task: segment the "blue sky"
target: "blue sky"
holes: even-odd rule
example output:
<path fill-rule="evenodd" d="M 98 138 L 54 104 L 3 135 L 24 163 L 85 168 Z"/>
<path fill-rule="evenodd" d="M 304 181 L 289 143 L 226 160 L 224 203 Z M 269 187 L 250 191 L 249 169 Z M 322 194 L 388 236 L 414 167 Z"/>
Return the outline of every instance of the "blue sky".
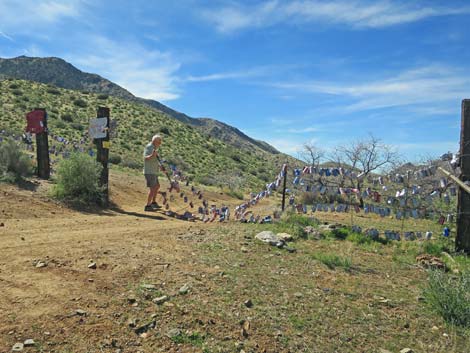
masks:
<path fill-rule="evenodd" d="M 68 1 L 40 0 L 0 0 L 0 57 L 31 56 L 55 56 L 63 58 L 82 70 L 99 74 L 126 88 L 137 96 L 154 99 L 193 117 L 211 117 L 234 126 L 251 136 L 268 142 L 280 150 L 295 156 L 303 143 L 312 141 L 327 150 L 356 139 L 366 138 L 370 132 L 394 147 L 410 161 L 458 149 L 460 134 L 460 107 L 462 98 L 470 98 L 470 0 L 377 1 L 355 0 L 233 1 L 229 0 L 127 1 L 72 0 Z"/>

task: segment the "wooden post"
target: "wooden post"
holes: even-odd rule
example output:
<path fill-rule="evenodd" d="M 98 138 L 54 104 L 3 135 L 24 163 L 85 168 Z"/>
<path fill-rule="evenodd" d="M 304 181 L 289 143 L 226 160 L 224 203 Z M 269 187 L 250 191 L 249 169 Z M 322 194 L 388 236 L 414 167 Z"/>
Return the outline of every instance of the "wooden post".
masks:
<path fill-rule="evenodd" d="M 470 194 L 468 193 L 460 187 L 458 193 L 457 220 L 456 250 L 470 254 Z M 460 180 L 465 183 L 470 180 L 470 99 L 466 99 L 462 101 L 460 150 L 460 167 L 461 171 Z"/>
<path fill-rule="evenodd" d="M 287 164 L 286 164 L 284 165 L 283 166 L 282 171 L 284 175 L 283 186 L 282 206 L 282 211 L 286 210 L 285 209 L 285 203 L 286 191 L 287 173 Z"/>
<path fill-rule="evenodd" d="M 107 118 L 106 128 L 108 129 L 106 132 L 106 137 L 101 139 L 94 139 L 97 147 L 97 161 L 102 164 L 102 171 L 100 176 L 99 185 L 105 188 L 104 206 L 108 206 L 109 202 L 109 192 L 108 188 L 109 176 L 108 164 L 109 154 L 109 132 L 110 112 L 109 108 L 103 107 L 99 107 L 97 111 L 97 118 Z"/>
<path fill-rule="evenodd" d="M 36 134 L 36 141 L 37 163 L 37 174 L 39 178 L 45 179 L 49 179 L 50 175 L 50 167 L 49 150 L 48 141 L 47 118 L 47 114 L 45 109 L 41 108 L 35 108 L 35 110 L 42 111 L 44 115 L 43 116 L 43 123 L 44 129 L 42 133 Z"/>

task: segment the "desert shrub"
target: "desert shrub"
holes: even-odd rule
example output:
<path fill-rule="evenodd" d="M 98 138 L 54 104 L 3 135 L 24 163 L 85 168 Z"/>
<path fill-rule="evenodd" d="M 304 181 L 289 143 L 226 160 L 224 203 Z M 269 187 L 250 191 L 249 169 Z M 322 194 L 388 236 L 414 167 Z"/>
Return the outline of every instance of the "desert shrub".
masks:
<path fill-rule="evenodd" d="M 21 180 L 24 177 L 32 175 L 32 163 L 30 157 L 22 151 L 20 146 L 12 139 L 8 138 L 0 143 L 0 180 L 12 182 Z"/>
<path fill-rule="evenodd" d="M 103 189 L 99 187 L 98 182 L 101 173 L 102 167 L 96 160 L 86 154 L 80 153 L 74 153 L 67 159 L 61 160 L 57 169 L 57 182 L 53 189 L 53 195 L 59 199 L 74 203 L 83 204 L 88 204 L 92 203 L 97 204 L 101 203 L 103 199 Z"/>
<path fill-rule="evenodd" d="M 303 204 L 304 205 L 313 205 L 315 202 L 316 204 L 316 198 L 314 194 L 314 193 L 309 192 L 305 192 L 301 194 L 300 197 L 299 203 Z"/>
<path fill-rule="evenodd" d="M 82 124 L 78 123 L 75 123 L 75 122 L 71 124 L 71 127 L 76 130 L 81 131 L 85 130 L 84 129 L 84 126 Z"/>
<path fill-rule="evenodd" d="M 100 100 L 105 100 L 109 98 L 109 95 L 105 94 L 100 94 L 96 97 Z"/>
<path fill-rule="evenodd" d="M 329 268 L 331 269 L 335 269 L 336 267 L 340 267 L 346 269 L 344 270 L 348 270 L 350 269 L 352 265 L 352 261 L 351 257 L 342 257 L 335 254 L 325 253 L 317 253 L 319 254 L 314 254 L 312 257 L 316 260 L 317 260 L 324 264 Z"/>
<path fill-rule="evenodd" d="M 125 167 L 132 169 L 139 169 L 143 168 L 143 167 L 142 163 L 139 163 L 133 160 L 129 159 L 123 159 L 121 163 L 122 166 Z"/>
<path fill-rule="evenodd" d="M 429 279 L 427 288 L 424 289 L 424 296 L 427 303 L 433 311 L 442 316 L 445 321 L 454 325 L 466 327 L 470 327 L 470 272 L 466 271 L 456 276 L 450 276 L 438 270 L 429 271 Z"/>
<path fill-rule="evenodd" d="M 232 154 L 231 156 L 230 154 L 230 159 L 231 157 L 234 161 L 238 162 L 241 162 L 241 160 L 240 156 L 236 154 Z"/>
<path fill-rule="evenodd" d="M 275 223 L 274 227 L 276 232 L 285 232 L 299 238 L 307 238 L 308 235 L 305 230 L 305 227 L 310 226 L 315 227 L 319 224 L 316 221 L 308 217 L 291 212 L 286 212 L 288 213 L 284 213 L 279 222 Z"/>
<path fill-rule="evenodd" d="M 346 237 L 346 241 L 347 240 L 360 245 L 365 244 L 370 244 L 375 241 L 374 240 L 372 237 L 369 237 L 363 234 L 358 233 L 354 232 L 350 232 Z"/>
<path fill-rule="evenodd" d="M 108 159 L 109 163 L 114 164 L 120 164 L 122 161 L 122 159 L 120 155 L 115 154 L 111 154 Z"/>
<path fill-rule="evenodd" d="M 339 228 L 331 230 L 330 235 L 335 238 L 337 239 L 344 240 L 353 232 L 346 228 Z"/>
<path fill-rule="evenodd" d="M 243 200 L 243 193 L 239 191 L 233 190 L 230 190 L 226 191 L 226 193 L 227 195 L 240 200 Z"/>
<path fill-rule="evenodd" d="M 218 180 L 214 177 L 210 175 L 201 175 L 198 177 L 196 177 L 196 182 L 203 185 L 210 186 L 215 186 L 219 185 L 219 184 Z"/>
<path fill-rule="evenodd" d="M 169 136 L 171 135 L 169 129 L 166 127 L 161 127 L 159 131 L 161 131 L 159 132 Z"/>
<path fill-rule="evenodd" d="M 72 122 L 73 122 L 73 118 L 71 114 L 67 113 L 63 114 L 61 114 L 61 118 L 63 121 Z"/>
<path fill-rule="evenodd" d="M 47 93 L 54 95 L 61 95 L 61 92 L 56 88 L 52 87 L 47 89 Z"/>
<path fill-rule="evenodd" d="M 23 92 L 21 90 L 17 89 L 13 90 L 12 89 L 12 94 L 16 96 L 22 96 L 23 94 Z"/>
<path fill-rule="evenodd" d="M 78 107 L 85 108 L 87 107 L 87 102 L 85 100 L 81 99 L 75 99 L 73 102 L 74 105 Z"/>
<path fill-rule="evenodd" d="M 439 238 L 438 240 L 434 241 L 427 241 L 420 244 L 421 246 L 419 253 L 423 253 L 432 255 L 437 257 L 441 256 L 442 252 L 451 252 L 451 249 L 453 245 L 451 240 Z"/>
<path fill-rule="evenodd" d="M 13 90 L 19 89 L 21 87 L 17 84 L 15 83 L 11 83 L 13 84 L 10 84 L 9 88 Z"/>
<path fill-rule="evenodd" d="M 56 123 L 56 128 L 60 129 L 64 129 L 66 126 L 65 122 L 61 120 L 58 120 Z"/>

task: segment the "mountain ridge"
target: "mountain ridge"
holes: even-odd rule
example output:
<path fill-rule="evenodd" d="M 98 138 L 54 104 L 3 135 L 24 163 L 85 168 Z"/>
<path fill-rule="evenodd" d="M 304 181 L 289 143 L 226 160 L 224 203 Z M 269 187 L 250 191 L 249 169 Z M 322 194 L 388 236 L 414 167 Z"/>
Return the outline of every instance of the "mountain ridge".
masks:
<path fill-rule="evenodd" d="M 280 152 L 268 143 L 251 138 L 237 128 L 211 118 L 194 118 L 173 109 L 155 100 L 137 97 L 124 88 L 97 74 L 83 72 L 62 58 L 54 57 L 34 57 L 21 56 L 9 59 L 0 58 L 0 79 L 13 78 L 27 80 L 56 86 L 61 88 L 85 91 L 101 94 L 106 94 L 147 105 L 164 113 L 179 121 L 191 126 L 197 129 L 204 134 L 218 139 L 235 147 L 244 149 L 253 152 L 259 149 L 272 154 L 280 154 Z"/>

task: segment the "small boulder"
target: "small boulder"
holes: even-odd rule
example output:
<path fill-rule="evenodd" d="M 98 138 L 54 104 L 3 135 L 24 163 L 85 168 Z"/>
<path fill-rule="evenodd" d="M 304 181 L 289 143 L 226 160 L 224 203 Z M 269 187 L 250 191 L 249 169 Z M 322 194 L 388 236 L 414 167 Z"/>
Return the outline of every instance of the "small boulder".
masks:
<path fill-rule="evenodd" d="M 97 264 L 94 262 L 93 262 L 89 264 L 88 267 L 90 269 L 95 269 L 97 268 Z"/>
<path fill-rule="evenodd" d="M 285 242 L 288 242 L 293 240 L 293 236 L 287 233 L 278 233 L 277 236 L 278 237 Z"/>
<path fill-rule="evenodd" d="M 168 296 L 164 295 L 160 297 L 158 297 L 153 299 L 153 302 L 158 305 L 160 305 L 169 300 Z"/>
<path fill-rule="evenodd" d="M 28 339 L 24 341 L 24 346 L 26 347 L 30 347 L 35 345 L 35 341 L 32 339 Z"/>
<path fill-rule="evenodd" d="M 181 330 L 180 330 L 176 328 L 175 329 L 171 329 L 167 331 L 166 336 L 171 339 L 176 337 L 180 335 L 181 334 Z"/>
<path fill-rule="evenodd" d="M 179 294 L 182 295 L 184 295 L 188 293 L 190 289 L 190 286 L 188 284 L 184 284 L 179 290 Z"/>
<path fill-rule="evenodd" d="M 259 233 L 254 237 L 257 239 L 263 242 L 269 243 L 274 242 L 272 243 L 276 243 L 280 241 L 280 238 L 277 236 L 271 231 L 264 231 Z"/>
<path fill-rule="evenodd" d="M 23 351 L 24 347 L 24 344 L 22 343 L 17 343 L 12 347 L 12 351 L 14 352 L 18 352 Z"/>

